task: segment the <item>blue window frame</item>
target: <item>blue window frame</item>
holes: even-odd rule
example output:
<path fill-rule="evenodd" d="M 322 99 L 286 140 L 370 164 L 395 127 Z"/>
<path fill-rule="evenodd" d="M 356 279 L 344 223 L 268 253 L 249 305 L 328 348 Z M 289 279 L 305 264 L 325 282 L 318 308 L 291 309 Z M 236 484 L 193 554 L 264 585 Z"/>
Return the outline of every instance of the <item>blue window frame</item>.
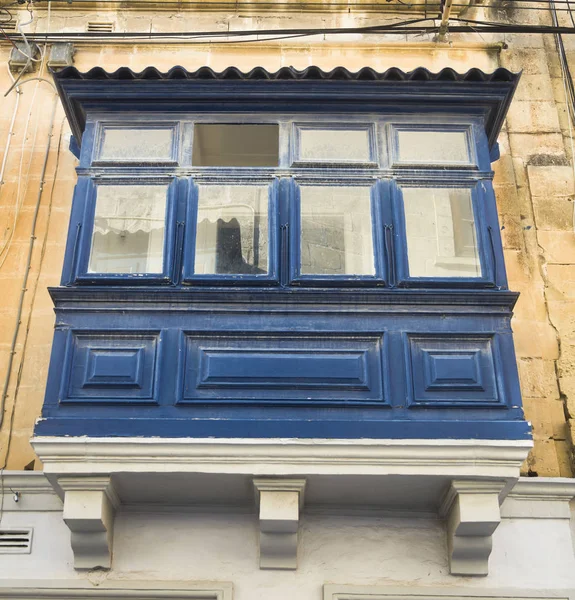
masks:
<path fill-rule="evenodd" d="M 65 269 L 76 271 L 76 282 L 89 284 L 106 283 L 153 284 L 173 282 L 176 262 L 176 221 L 178 199 L 184 182 L 165 177 L 147 178 L 140 177 L 123 179 L 113 177 L 100 179 L 82 178 L 77 185 L 72 221 L 78 212 L 83 212 L 83 217 L 75 229 L 71 228 L 69 243 L 73 244 L 73 251 L 65 263 Z M 141 210 L 129 211 L 129 202 L 133 198 Z M 105 268 L 100 267 L 104 263 L 108 263 Z"/>
<path fill-rule="evenodd" d="M 278 254 L 279 184 L 277 178 L 270 182 L 269 178 L 256 178 L 221 177 L 217 178 L 196 178 L 190 187 L 191 192 L 188 204 L 187 220 L 190 225 L 184 248 L 183 284 L 214 285 L 222 284 L 239 285 L 273 285 L 278 283 L 279 258 Z M 209 202 L 202 203 L 202 197 L 205 192 Z M 215 246 L 223 238 L 219 253 Z"/>
<path fill-rule="evenodd" d="M 481 117 L 471 112 L 467 115 L 430 113 L 365 115 L 253 113 L 221 116 L 217 114 L 183 115 L 170 121 L 152 114 L 109 118 L 99 113 L 87 124 L 72 218 L 63 282 L 67 284 L 167 284 L 179 286 L 380 287 L 506 287 L 493 189 L 488 144 Z M 209 128 L 203 130 L 205 153 L 229 152 L 222 164 L 194 160 L 195 129 L 200 125 L 233 126 L 237 140 L 206 138 Z M 252 141 L 239 136 L 259 129 L 273 133 L 272 149 L 268 139 L 263 165 L 241 156 L 243 150 L 254 153 Z M 150 198 L 161 188 L 166 190 L 165 204 L 158 208 Z M 118 257 L 121 247 L 129 248 L 124 258 Z M 165 205 L 163 228 L 158 217 Z M 102 214 L 104 204 L 113 214 Z M 135 198 L 127 202 L 128 191 Z"/>

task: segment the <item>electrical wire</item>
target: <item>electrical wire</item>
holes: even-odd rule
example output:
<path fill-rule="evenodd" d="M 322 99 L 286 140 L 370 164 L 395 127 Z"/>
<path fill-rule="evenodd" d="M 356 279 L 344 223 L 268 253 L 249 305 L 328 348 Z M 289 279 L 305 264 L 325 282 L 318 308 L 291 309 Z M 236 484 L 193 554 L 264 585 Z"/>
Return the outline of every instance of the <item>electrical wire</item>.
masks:
<path fill-rule="evenodd" d="M 571 164 L 575 177 L 575 146 L 573 136 L 573 125 L 575 122 L 575 90 L 564 44 L 561 34 L 555 34 L 556 47 L 560 63 L 567 115 L 568 127 L 571 150 Z M 558 25 L 558 18 L 556 9 L 552 1 L 550 7 L 553 25 Z M 572 222 L 575 230 L 575 202 L 574 202 Z M 573 16 L 570 12 L 571 22 L 575 21 Z"/>
<path fill-rule="evenodd" d="M 79 32 L 56 33 L 50 32 L 28 36 L 29 40 L 46 42 L 47 41 L 101 41 L 112 40 L 116 42 L 127 42 L 171 39 L 190 40 L 207 40 L 200 43 L 219 44 L 219 38 L 226 37 L 225 43 L 229 43 L 231 39 L 237 38 L 258 37 L 254 41 L 265 42 L 267 37 L 301 36 L 353 34 L 381 34 L 390 32 L 413 33 L 437 33 L 437 25 L 422 25 L 437 19 L 427 17 L 365 27 L 337 28 L 312 28 L 243 30 L 239 31 L 169 32 Z M 575 27 L 549 26 L 506 24 L 489 21 L 480 21 L 453 17 L 452 21 L 460 24 L 450 26 L 450 31 L 472 33 L 550 33 L 575 34 Z"/>
<path fill-rule="evenodd" d="M 58 96 L 55 95 L 49 124 L 47 145 L 42 167 L 40 183 L 31 230 L 27 260 L 22 289 L 20 296 L 18 314 L 13 339 L 17 340 L 20 327 L 24 300 L 36 237 L 36 228 L 41 201 L 43 195 L 47 164 L 53 137 L 55 116 L 58 105 Z M 22 357 L 20 362 L 10 418 L 6 448 L 3 463 L 0 469 L 0 483 L 3 489 L 3 473 L 7 465 L 12 439 L 12 433 L 16 410 L 16 406 L 25 358 L 28 336 L 38 285 L 39 275 L 46 249 L 48 231 L 48 227 L 46 227 L 40 255 L 40 261 L 37 278 L 34 286 L 26 328 L 26 334 L 22 351 Z M 48 205 L 48 220 L 50 217 L 55 186 L 57 179 L 65 117 L 61 124 L 58 144 L 56 154 L 56 161 Z M 10 368 L 7 374 L 7 384 L 0 400 L 0 428 L 3 424 L 5 403 L 11 370 L 12 362 L 10 360 Z M 3 502 L 0 506 L 0 522 L 2 516 Z M 14 357 L 11 352 L 10 357 Z"/>
<path fill-rule="evenodd" d="M 0 192 L 1 194 L 1 189 L 4 184 L 4 178 L 6 166 L 12 139 L 14 135 L 14 131 L 16 119 L 17 114 L 20 102 L 20 98 L 23 92 L 18 87 L 10 125 L 6 142 L 2 163 L 0 167 Z"/>
<path fill-rule="evenodd" d="M 29 108 L 22 140 L 22 146 L 18 174 L 18 180 L 15 201 L 15 206 L 14 215 L 8 238 L 0 249 L 0 270 L 4 264 L 9 250 L 11 246 L 22 205 L 27 192 L 30 170 L 40 119 L 37 119 L 28 163 L 27 173 L 25 179 L 22 175 L 24 160 L 25 147 L 33 109 L 35 108 L 35 100 L 38 88 L 38 84 L 36 84 L 32 97 Z M 21 184 L 24 179 L 24 189 L 21 194 Z"/>

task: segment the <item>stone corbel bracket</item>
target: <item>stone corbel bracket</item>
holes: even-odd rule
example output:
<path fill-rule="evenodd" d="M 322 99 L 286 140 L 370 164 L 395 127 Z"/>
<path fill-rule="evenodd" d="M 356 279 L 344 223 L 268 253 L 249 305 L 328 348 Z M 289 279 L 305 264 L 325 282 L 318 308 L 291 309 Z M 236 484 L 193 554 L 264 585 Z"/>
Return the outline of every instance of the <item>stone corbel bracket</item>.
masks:
<path fill-rule="evenodd" d="M 64 501 L 63 518 L 71 532 L 71 543 L 74 556 L 74 568 L 80 570 L 98 568 L 109 569 L 111 565 L 113 540 L 113 529 L 115 513 L 119 503 L 109 477 L 62 477 L 57 481 L 64 493 Z"/>
<path fill-rule="evenodd" d="M 450 570 L 451 575 L 484 576 L 488 575 L 488 561 L 492 548 L 492 535 L 500 522 L 500 495 L 506 486 L 506 481 L 501 480 L 489 481 L 467 480 L 453 480 L 440 508 L 440 516 L 447 519 L 447 536 Z"/>
<path fill-rule="evenodd" d="M 254 483 L 256 494 L 256 501 L 259 506 L 260 546 L 260 569 L 297 569 L 298 528 L 300 512 L 303 506 L 305 485 L 305 479 L 255 479 Z"/>

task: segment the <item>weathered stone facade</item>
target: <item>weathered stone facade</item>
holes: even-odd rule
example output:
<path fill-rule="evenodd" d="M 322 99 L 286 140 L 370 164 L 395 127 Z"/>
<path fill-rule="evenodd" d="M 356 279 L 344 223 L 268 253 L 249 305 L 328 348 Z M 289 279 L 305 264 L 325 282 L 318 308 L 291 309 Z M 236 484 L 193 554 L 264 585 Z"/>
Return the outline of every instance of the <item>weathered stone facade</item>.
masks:
<path fill-rule="evenodd" d="M 164 71 L 179 63 L 191 70 L 206 65 L 218 71 L 232 65 L 247 70 L 259 65 L 273 71 L 284 65 L 304 68 L 312 64 L 327 70 L 342 65 L 353 71 L 368 65 L 381 71 L 392 66 L 407 70 L 422 66 L 434 72 L 448 65 L 463 72 L 474 66 L 489 72 L 500 66 L 524 72 L 500 139 L 501 157 L 495 164 L 495 182 L 510 288 L 521 293 L 513 323 L 525 412 L 532 424 L 535 446 L 523 470 L 527 475 L 572 477 L 575 406 L 575 237 L 573 230 L 574 184 L 571 135 L 560 68 L 553 36 L 538 34 L 450 34 L 446 43 L 435 42 L 432 34 L 419 36 L 346 34 L 243 44 L 122 42 L 76 43 L 75 65 L 82 71 L 97 65 L 111 71 L 125 65 L 137 71 L 151 64 Z M 31 236 L 34 242 L 0 437 L 0 462 L 10 469 L 41 468 L 28 441 L 42 404 L 54 323 L 52 304 L 46 288 L 59 282 L 77 163 L 68 149 L 70 131 L 59 104 L 53 129 L 49 128 L 51 105 L 58 101 L 48 83 L 32 80 L 3 98 L 0 119 L 0 139 L 3 146 L 10 140 L 0 195 L 0 277 L 2 296 L 0 308 L 0 378 L 5 379 Z M 42 4 L 34 8 L 34 21 L 25 31 L 84 31 L 89 21 L 111 21 L 116 32 L 263 29 L 366 26 L 401 18 L 390 13 L 383 16 L 355 8 L 306 12 L 305 8 L 280 12 L 260 9 L 211 12 L 204 10 L 115 10 L 106 5 L 93 5 L 84 10 L 62 4 L 51 8 L 51 15 Z M 5 41 L 0 44 L 0 90 L 7 91 L 12 83 L 6 67 L 11 45 Z M 549 24 L 547 12 L 514 12 L 504 17 L 515 22 Z M 465 16 L 481 19 L 485 9 L 473 8 Z M 43 64 L 32 76 L 50 77 Z M 41 194 L 37 222 L 33 230 L 35 204 Z M 575 51 L 575 42 L 565 39 L 570 57 Z M 489 18 L 501 17 L 501 11 L 485 11 Z M 41 167 L 48 148 L 48 159 L 44 176 Z M 24 19 L 28 13 L 16 8 L 14 14 Z"/>

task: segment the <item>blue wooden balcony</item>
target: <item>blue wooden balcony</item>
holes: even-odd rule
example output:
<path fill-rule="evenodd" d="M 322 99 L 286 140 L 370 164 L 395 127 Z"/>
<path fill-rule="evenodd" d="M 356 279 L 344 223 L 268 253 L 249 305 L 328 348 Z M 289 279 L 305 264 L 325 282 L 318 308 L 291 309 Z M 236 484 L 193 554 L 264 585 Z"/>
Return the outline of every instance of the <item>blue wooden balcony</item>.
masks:
<path fill-rule="evenodd" d="M 214 73 L 210 70 L 105 74 L 99 68 L 85 75 L 68 68 L 55 77 L 81 153 L 61 288 L 50 289 L 57 315 L 52 356 L 42 417 L 36 427 L 35 436 L 206 438 L 276 438 L 521 440 L 530 437 L 523 415 L 510 323 L 517 295 L 507 289 L 490 163 L 497 155 L 496 139 L 518 79 L 508 71 L 431 74 L 422 69 L 406 74 L 397 70 L 323 73 L 319 69 Z"/>

